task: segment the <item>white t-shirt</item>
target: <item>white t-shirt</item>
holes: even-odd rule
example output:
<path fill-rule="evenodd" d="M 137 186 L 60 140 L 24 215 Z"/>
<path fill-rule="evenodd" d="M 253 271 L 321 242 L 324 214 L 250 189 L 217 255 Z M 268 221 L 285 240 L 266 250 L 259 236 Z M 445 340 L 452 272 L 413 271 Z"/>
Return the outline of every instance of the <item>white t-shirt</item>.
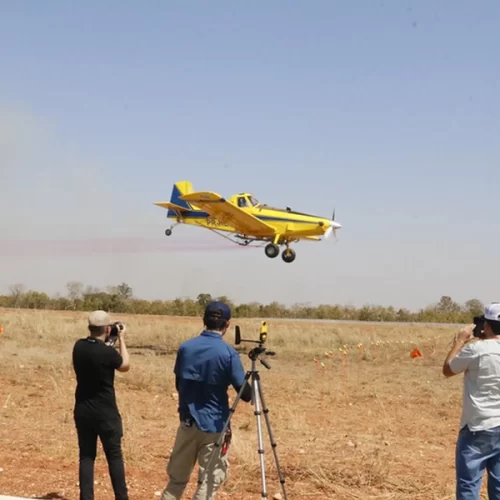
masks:
<path fill-rule="evenodd" d="M 495 338 L 478 341 L 465 346 L 461 351 L 450 363 L 451 370 L 456 374 L 464 372 L 463 403 L 460 428 L 467 425 L 471 431 L 486 430 L 500 425 L 500 339 Z"/>

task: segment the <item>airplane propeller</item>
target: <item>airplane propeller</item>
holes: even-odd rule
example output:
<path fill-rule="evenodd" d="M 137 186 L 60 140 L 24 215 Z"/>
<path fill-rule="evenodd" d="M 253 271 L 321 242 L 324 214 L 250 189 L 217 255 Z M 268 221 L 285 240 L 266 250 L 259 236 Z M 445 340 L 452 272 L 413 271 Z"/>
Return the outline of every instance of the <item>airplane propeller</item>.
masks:
<path fill-rule="evenodd" d="M 337 240 L 337 238 L 336 231 L 342 227 L 342 225 L 336 222 L 335 221 L 335 208 L 333 211 L 331 222 L 329 226 L 324 235 L 325 239 L 327 239 L 331 236 L 332 232 Z"/>

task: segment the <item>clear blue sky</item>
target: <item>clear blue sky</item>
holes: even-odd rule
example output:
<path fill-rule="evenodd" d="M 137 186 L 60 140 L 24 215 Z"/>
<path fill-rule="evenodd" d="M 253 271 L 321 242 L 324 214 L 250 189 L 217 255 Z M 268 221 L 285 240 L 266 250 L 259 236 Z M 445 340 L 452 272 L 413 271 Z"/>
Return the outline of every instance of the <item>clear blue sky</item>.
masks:
<path fill-rule="evenodd" d="M 67 240 L 125 236 L 144 240 L 144 250 L 111 256 L 101 253 L 77 255 L 62 251 L 60 257 L 38 253 L 34 242 L 25 256 L 0 251 L 0 293 L 13 283 L 64 294 L 66 281 L 76 279 L 99 287 L 127 281 L 139 297 L 152 298 L 194 297 L 200 292 L 229 295 L 236 301 L 387 304 L 415 309 L 435 301 L 444 293 L 462 302 L 474 296 L 484 301 L 500 300 L 498 257 L 500 245 L 500 79 L 500 4 L 496 1 L 385 1 L 343 2 L 323 1 L 219 2 L 1 2 L 0 9 L 0 226 L 3 248 L 25 239 Z M 338 221 L 344 224 L 337 241 L 295 244 L 298 259 L 292 264 L 266 258 L 262 250 L 240 250 L 200 229 L 177 227 L 169 241 L 164 235 L 165 213 L 152 202 L 169 198 L 173 181 L 191 179 L 195 188 L 213 190 L 225 195 L 250 190 L 262 202 L 330 216 L 335 205 Z"/>

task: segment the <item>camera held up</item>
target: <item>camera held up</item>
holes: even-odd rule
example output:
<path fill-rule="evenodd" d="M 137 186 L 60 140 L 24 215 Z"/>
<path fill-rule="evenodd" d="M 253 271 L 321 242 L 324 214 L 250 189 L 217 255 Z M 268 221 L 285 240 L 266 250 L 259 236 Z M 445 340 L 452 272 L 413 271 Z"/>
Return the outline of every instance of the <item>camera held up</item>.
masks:
<path fill-rule="evenodd" d="M 473 330 L 473 336 L 476 338 L 484 338 L 484 321 L 485 321 L 483 316 L 476 316 L 473 318 L 473 322 L 475 326 Z"/>
<path fill-rule="evenodd" d="M 111 325 L 111 331 L 106 340 L 106 343 L 111 346 L 114 346 L 118 339 L 119 333 L 119 331 L 122 331 L 124 327 L 122 323 L 118 321 Z"/>

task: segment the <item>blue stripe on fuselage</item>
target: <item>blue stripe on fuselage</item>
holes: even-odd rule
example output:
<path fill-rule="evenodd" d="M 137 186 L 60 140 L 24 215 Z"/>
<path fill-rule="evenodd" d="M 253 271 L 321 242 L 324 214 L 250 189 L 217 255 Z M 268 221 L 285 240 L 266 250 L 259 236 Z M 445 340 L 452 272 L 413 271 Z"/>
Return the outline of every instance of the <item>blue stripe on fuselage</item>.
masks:
<path fill-rule="evenodd" d="M 195 211 L 191 210 L 186 212 L 181 212 L 180 215 L 181 218 L 191 219 L 202 218 L 207 218 L 212 216 L 206 212 L 200 211 Z M 169 218 L 171 213 L 173 217 L 177 218 L 177 214 L 173 210 L 169 210 L 167 215 Z"/>
<path fill-rule="evenodd" d="M 288 218 L 271 216 L 259 215 L 254 215 L 257 219 L 265 221 L 281 221 L 294 223 L 309 224 L 317 224 L 317 221 L 309 221 L 297 220 L 292 218 Z M 210 217 L 217 218 L 217 216 L 208 213 L 203 211 L 194 211 L 190 210 L 189 212 L 181 212 L 181 218 L 190 219 L 205 219 Z M 167 217 L 177 218 L 177 213 L 172 210 L 168 210 Z"/>
<path fill-rule="evenodd" d="M 273 221 L 280 221 L 297 223 L 310 224 L 316 224 L 320 221 L 311 221 L 299 220 L 292 218 L 280 217 L 272 216 L 256 215 L 257 218 L 264 221 L 266 220 Z"/>

